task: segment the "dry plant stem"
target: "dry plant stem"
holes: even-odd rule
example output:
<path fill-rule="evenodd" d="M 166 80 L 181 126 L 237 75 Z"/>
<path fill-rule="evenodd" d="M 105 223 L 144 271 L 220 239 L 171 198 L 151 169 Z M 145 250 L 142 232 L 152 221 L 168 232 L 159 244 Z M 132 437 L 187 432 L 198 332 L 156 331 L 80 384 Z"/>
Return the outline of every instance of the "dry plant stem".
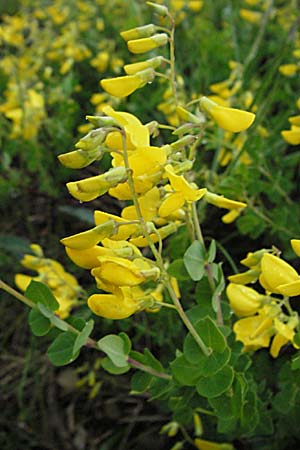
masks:
<path fill-rule="evenodd" d="M 165 285 L 177 310 L 178 313 L 182 320 L 202 351 L 207 357 L 210 353 L 210 350 L 205 344 L 200 337 L 185 313 L 178 298 L 177 297 L 171 284 L 169 275 L 166 271 L 163 262 L 162 258 L 159 252 L 156 248 L 149 234 L 146 223 L 142 214 L 135 190 L 132 174 L 130 167 L 126 143 L 126 137 L 124 129 L 120 130 L 122 138 L 124 163 L 128 174 L 128 183 L 130 190 L 132 199 L 146 239 L 155 259 L 158 266 L 165 281 Z"/>

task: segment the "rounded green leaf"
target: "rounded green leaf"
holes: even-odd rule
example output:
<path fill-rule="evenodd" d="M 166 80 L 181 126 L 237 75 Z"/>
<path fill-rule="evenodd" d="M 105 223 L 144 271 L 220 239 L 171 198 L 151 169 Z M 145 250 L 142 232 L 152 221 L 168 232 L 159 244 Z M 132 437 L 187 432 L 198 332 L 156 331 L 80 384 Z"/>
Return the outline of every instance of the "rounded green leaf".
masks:
<path fill-rule="evenodd" d="M 225 340 L 224 336 L 217 326 L 211 318 L 207 316 L 203 319 L 201 319 L 194 324 L 195 329 L 207 347 L 212 348 L 212 354 L 208 357 L 204 356 L 203 352 L 202 352 L 191 334 L 189 332 L 185 339 L 184 344 L 184 354 L 187 360 L 192 363 L 203 364 L 207 358 L 211 358 L 212 363 L 213 365 L 215 359 L 219 360 L 221 366 L 225 364 L 230 356 L 230 352 Z M 223 355 L 214 355 L 217 353 L 221 354 L 226 353 Z M 226 347 L 228 351 L 225 352 Z"/>
<path fill-rule="evenodd" d="M 97 342 L 98 348 L 104 352 L 111 360 L 117 367 L 124 367 L 128 365 L 127 360 L 127 356 L 125 352 L 125 346 L 122 337 L 115 335 L 111 334 L 104 337 Z"/>
<path fill-rule="evenodd" d="M 29 325 L 32 332 L 35 336 L 43 336 L 47 334 L 51 328 L 51 322 L 45 317 L 35 308 L 30 311 L 29 315 L 28 320 Z"/>
<path fill-rule="evenodd" d="M 59 308 L 59 304 L 53 294 L 49 287 L 43 283 L 32 280 L 27 288 L 25 292 L 25 296 L 35 303 L 40 303 L 48 308 L 53 311 L 57 310 Z"/>
<path fill-rule="evenodd" d="M 69 331 L 67 331 L 58 335 L 48 349 L 47 353 L 49 358 L 53 365 L 60 366 L 68 364 L 75 360 L 80 352 L 74 355 L 73 350 L 74 344 L 76 339 L 76 335 Z"/>
<path fill-rule="evenodd" d="M 92 319 L 88 321 L 83 329 L 79 335 L 77 335 L 74 345 L 73 352 L 75 355 L 81 348 L 81 347 L 85 345 L 87 341 L 87 340 L 91 333 L 93 329 L 94 325 L 94 321 Z"/>
<path fill-rule="evenodd" d="M 191 363 L 182 355 L 178 357 L 170 364 L 173 376 L 181 384 L 187 386 L 196 386 L 197 382 L 201 375 L 201 369 L 200 372 L 198 366 Z"/>
<path fill-rule="evenodd" d="M 186 269 L 190 276 L 192 280 L 196 281 L 200 280 L 203 276 L 205 271 L 205 250 L 203 246 L 200 242 L 196 240 L 191 245 L 186 251 L 183 258 Z"/>
<path fill-rule="evenodd" d="M 130 369 L 130 365 L 129 365 L 122 367 L 118 367 L 115 365 L 113 363 L 108 357 L 106 357 L 102 359 L 101 364 L 104 370 L 111 374 L 116 375 L 120 375 L 125 373 L 129 371 Z"/>
<path fill-rule="evenodd" d="M 229 366 L 225 366 L 220 370 L 213 375 L 208 377 L 201 377 L 198 381 L 196 385 L 196 389 L 199 394 L 200 395 L 207 398 L 212 398 L 217 397 L 228 390 L 231 386 L 234 378 L 234 373 L 233 369 Z"/>

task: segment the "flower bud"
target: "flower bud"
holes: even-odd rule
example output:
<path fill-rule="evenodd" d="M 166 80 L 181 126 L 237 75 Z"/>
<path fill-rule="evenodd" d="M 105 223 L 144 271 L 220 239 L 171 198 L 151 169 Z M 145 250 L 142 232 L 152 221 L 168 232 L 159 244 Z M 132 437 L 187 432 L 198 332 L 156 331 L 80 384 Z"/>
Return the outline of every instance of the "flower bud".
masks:
<path fill-rule="evenodd" d="M 128 50 L 135 54 L 138 54 L 147 52 L 159 47 L 167 44 L 168 40 L 168 35 L 165 33 L 160 33 L 147 38 L 146 38 L 131 40 L 127 42 Z"/>
<path fill-rule="evenodd" d="M 157 28 L 154 24 L 148 24 L 146 25 L 127 30 L 120 33 L 121 37 L 127 42 L 127 41 L 137 39 L 144 38 L 148 37 L 152 35 L 156 32 Z"/>
<path fill-rule="evenodd" d="M 162 17 L 164 17 L 168 15 L 169 13 L 168 8 L 165 6 L 156 4 L 156 3 L 151 2 L 147 1 L 147 5 L 152 6 L 150 7 L 154 8 L 155 12 L 161 16 Z"/>
<path fill-rule="evenodd" d="M 58 155 L 58 160 L 59 158 L 60 163 L 66 167 L 74 169 L 78 169 L 86 167 L 92 163 L 96 160 L 100 160 L 103 155 L 103 148 L 96 148 L 95 150 L 89 151 L 85 151 L 80 149 L 70 152 L 63 154 Z"/>
<path fill-rule="evenodd" d="M 81 149 L 85 151 L 89 151 L 102 144 L 105 140 L 107 133 L 107 131 L 103 128 L 97 128 L 99 129 L 92 130 L 85 136 L 78 141 L 75 145 L 75 147 Z"/>
<path fill-rule="evenodd" d="M 113 118 L 108 116 L 94 116 L 88 115 L 87 114 L 86 119 L 95 126 L 100 127 L 118 127 L 120 126 L 118 122 Z"/>
<path fill-rule="evenodd" d="M 136 74 L 136 73 L 145 69 L 150 68 L 154 69 L 160 66 L 163 60 L 163 56 L 158 56 L 147 60 L 135 63 L 124 65 L 124 69 L 127 75 L 131 75 Z"/>

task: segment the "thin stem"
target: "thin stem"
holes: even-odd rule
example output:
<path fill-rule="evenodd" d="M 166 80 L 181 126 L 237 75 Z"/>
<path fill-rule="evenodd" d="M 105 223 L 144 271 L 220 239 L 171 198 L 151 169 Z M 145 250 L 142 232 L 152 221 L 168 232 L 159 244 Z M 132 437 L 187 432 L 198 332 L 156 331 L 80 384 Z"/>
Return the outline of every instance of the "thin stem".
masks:
<path fill-rule="evenodd" d="M 173 302 L 181 319 L 186 326 L 196 342 L 203 353 L 208 357 L 211 353 L 211 349 L 207 347 L 193 326 L 189 319 L 186 315 L 179 300 L 175 294 L 173 289 L 169 281 L 166 282 L 166 287 Z"/>
<path fill-rule="evenodd" d="M 175 104 L 177 105 L 178 104 L 178 100 L 177 87 L 176 81 L 175 60 L 175 22 L 172 16 L 169 14 L 168 16 L 170 20 L 171 24 L 170 36 L 169 40 L 170 48 L 170 65 L 171 77 L 171 81 L 173 96 L 175 100 Z"/>
<path fill-rule="evenodd" d="M 16 290 L 11 287 L 1 280 L 0 281 L 0 289 L 2 289 L 22 302 L 31 308 L 36 308 L 36 307 L 35 303 L 30 300 L 22 294 L 20 293 Z"/>
<path fill-rule="evenodd" d="M 244 63 L 244 67 L 247 68 L 256 55 L 265 33 L 267 24 L 272 10 L 273 8 L 273 0 L 269 0 L 267 8 L 262 18 L 260 27 L 255 40 L 246 59 Z"/>
<path fill-rule="evenodd" d="M 130 357 L 128 357 L 127 360 L 128 364 L 129 364 L 133 367 L 150 374 L 159 378 L 168 380 L 172 380 L 172 377 L 169 375 L 162 372 L 156 371 L 156 370 L 137 361 Z"/>
<path fill-rule="evenodd" d="M 161 255 L 153 243 L 147 228 L 146 223 L 142 214 L 135 190 L 131 168 L 130 168 L 126 142 L 126 135 L 123 129 L 121 131 L 123 147 L 123 152 L 124 164 L 128 174 L 128 183 L 131 195 L 136 211 L 138 219 L 142 227 L 146 239 L 156 261 L 157 265 L 161 272 L 162 277 L 165 279 L 165 285 L 176 308 L 179 315 L 189 331 L 192 335 L 202 351 L 207 356 L 212 352 L 205 344 L 200 337 L 185 313 L 178 298 L 175 293 L 170 281 L 170 277 L 164 266 L 163 260 Z"/>

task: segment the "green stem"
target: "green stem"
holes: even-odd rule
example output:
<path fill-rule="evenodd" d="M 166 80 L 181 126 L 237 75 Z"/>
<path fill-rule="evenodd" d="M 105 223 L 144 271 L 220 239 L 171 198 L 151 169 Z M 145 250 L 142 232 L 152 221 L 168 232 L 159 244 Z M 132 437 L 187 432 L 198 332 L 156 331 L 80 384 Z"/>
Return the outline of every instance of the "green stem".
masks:
<path fill-rule="evenodd" d="M 178 102 L 177 85 L 176 81 L 175 60 L 175 22 L 172 16 L 169 14 L 168 16 L 170 20 L 171 24 L 170 36 L 169 40 L 170 48 L 170 61 L 171 81 L 172 90 L 173 94 L 173 98 L 175 99 L 175 103 L 177 106 Z"/>
<path fill-rule="evenodd" d="M 160 372 L 156 371 L 156 370 L 137 361 L 130 357 L 128 357 L 127 360 L 128 364 L 129 364 L 133 367 L 150 374 L 154 376 L 159 378 L 168 380 L 172 380 L 172 378 L 170 375 Z"/>
<path fill-rule="evenodd" d="M 135 190 L 134 183 L 130 166 L 126 142 L 126 135 L 124 130 L 121 130 L 122 141 L 123 145 L 123 152 L 124 162 L 128 175 L 128 183 L 132 199 L 136 210 L 137 216 L 143 230 L 144 235 L 153 254 L 156 260 L 157 265 L 161 272 L 162 277 L 165 279 L 165 285 L 176 308 L 179 315 L 189 331 L 192 335 L 202 351 L 207 356 L 211 353 L 210 349 L 205 344 L 200 337 L 185 313 L 178 298 L 175 293 L 170 281 L 170 277 L 164 266 L 163 260 L 161 255 L 153 243 L 147 228 L 146 223 L 142 214 Z"/>
<path fill-rule="evenodd" d="M 23 295 L 16 290 L 11 287 L 1 280 L 0 281 L 0 289 L 2 289 L 22 302 L 31 308 L 36 308 L 36 306 L 34 302 L 33 302 Z"/>

